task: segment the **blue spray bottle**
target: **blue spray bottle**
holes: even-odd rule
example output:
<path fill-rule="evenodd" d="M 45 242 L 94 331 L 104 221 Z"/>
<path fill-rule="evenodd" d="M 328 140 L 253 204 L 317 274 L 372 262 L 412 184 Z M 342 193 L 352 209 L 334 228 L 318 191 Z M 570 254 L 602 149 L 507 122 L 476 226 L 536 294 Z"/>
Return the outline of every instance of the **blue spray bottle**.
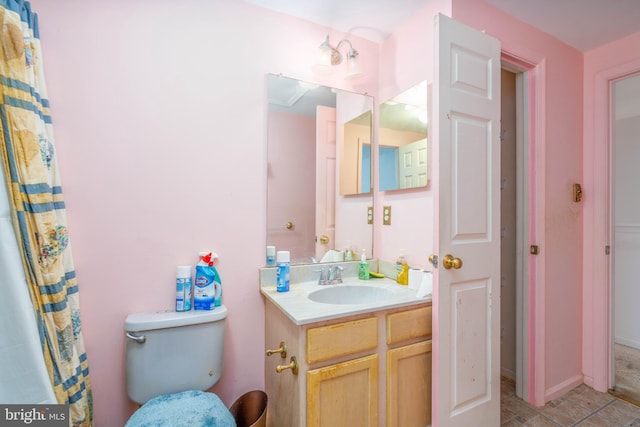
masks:
<path fill-rule="evenodd" d="M 212 252 L 200 252 L 200 262 L 196 265 L 195 282 L 193 300 L 193 305 L 195 310 L 212 310 L 221 304 L 222 290 L 221 279 L 214 265 L 214 260 L 218 256 Z"/>

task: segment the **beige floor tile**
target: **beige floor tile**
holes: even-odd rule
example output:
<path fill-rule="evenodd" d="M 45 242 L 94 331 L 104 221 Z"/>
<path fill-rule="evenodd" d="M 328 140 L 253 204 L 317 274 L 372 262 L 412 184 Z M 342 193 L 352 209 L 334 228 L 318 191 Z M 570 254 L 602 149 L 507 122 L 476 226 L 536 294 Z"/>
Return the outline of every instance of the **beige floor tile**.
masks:
<path fill-rule="evenodd" d="M 568 400 L 560 399 L 558 403 L 553 406 L 547 405 L 539 411 L 550 419 L 562 426 L 571 426 L 590 415 L 591 411 Z"/>
<path fill-rule="evenodd" d="M 534 417 L 538 415 L 537 411 L 532 407 L 514 395 L 513 397 L 507 398 L 502 401 L 501 408 L 514 414 L 518 416 L 521 422 L 525 422 Z"/>
<path fill-rule="evenodd" d="M 616 398 L 606 393 L 600 393 L 586 386 L 582 385 L 571 391 L 566 395 L 565 399 L 586 409 L 591 412 L 594 412 L 612 402 Z"/>
<path fill-rule="evenodd" d="M 608 420 L 616 426 L 629 426 L 635 420 L 640 418 L 640 408 L 634 406 L 628 403 L 618 400 L 616 400 L 599 411 L 598 415 Z"/>
<path fill-rule="evenodd" d="M 563 396 L 548 403 L 543 408 L 537 408 L 525 402 L 515 395 L 515 385 L 513 381 L 502 379 L 501 384 L 501 427 L 526 426 L 546 426 L 557 427 L 561 426 L 572 427 L 576 426 L 585 427 L 640 427 L 640 408 L 606 393 L 597 392 L 585 385 L 578 386 Z"/>
<path fill-rule="evenodd" d="M 560 425 L 552 421 L 541 415 L 536 415 L 535 417 L 527 421 L 526 423 L 522 424 L 523 426 L 532 427 L 557 427 Z"/>
<path fill-rule="evenodd" d="M 576 425 L 582 427 L 612 427 L 611 421 L 608 419 L 598 414 L 594 414 L 589 417 L 585 420 Z"/>

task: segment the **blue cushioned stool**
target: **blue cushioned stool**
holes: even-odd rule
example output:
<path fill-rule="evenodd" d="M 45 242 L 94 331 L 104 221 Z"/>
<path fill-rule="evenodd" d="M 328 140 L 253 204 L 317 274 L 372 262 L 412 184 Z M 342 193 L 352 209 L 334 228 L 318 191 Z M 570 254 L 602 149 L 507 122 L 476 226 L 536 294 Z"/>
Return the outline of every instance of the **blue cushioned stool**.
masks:
<path fill-rule="evenodd" d="M 196 391 L 186 391 L 169 395 L 159 396 L 148 401 L 131 416 L 124 427 L 236 427 L 236 423 L 232 415 L 217 395 L 208 392 Z"/>

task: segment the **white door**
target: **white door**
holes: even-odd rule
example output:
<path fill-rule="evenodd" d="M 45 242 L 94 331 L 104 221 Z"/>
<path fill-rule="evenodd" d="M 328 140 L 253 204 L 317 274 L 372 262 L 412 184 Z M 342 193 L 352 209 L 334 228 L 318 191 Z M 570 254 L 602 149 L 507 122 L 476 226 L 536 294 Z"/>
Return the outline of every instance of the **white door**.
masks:
<path fill-rule="evenodd" d="M 438 64 L 434 82 L 434 127 L 431 140 L 434 150 L 434 174 L 438 181 L 434 188 L 437 217 L 434 244 L 439 266 L 434 271 L 434 424 L 440 427 L 459 426 L 500 426 L 500 347 L 499 343 L 500 307 L 500 224 L 499 211 L 500 148 L 499 133 L 500 103 L 500 45 L 498 40 L 441 15 L 436 18 L 436 44 Z M 445 259 L 448 254 L 452 259 L 448 266 Z"/>
<path fill-rule="evenodd" d="M 316 259 L 320 260 L 329 249 L 334 249 L 335 241 L 335 215 L 336 179 L 336 109 L 328 107 L 318 106 L 316 117 L 316 247 Z"/>

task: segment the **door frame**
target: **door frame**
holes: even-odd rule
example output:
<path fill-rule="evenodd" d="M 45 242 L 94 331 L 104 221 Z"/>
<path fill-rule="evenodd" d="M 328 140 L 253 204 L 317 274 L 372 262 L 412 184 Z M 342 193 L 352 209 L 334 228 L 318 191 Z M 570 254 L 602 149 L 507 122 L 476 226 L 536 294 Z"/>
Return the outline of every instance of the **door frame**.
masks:
<path fill-rule="evenodd" d="M 612 109 L 611 96 L 613 82 L 640 72 L 640 58 L 599 71 L 595 74 L 593 84 L 593 114 L 584 118 L 593 119 L 592 129 L 585 126 L 585 132 L 591 132 L 590 136 L 585 135 L 586 142 L 583 169 L 593 169 L 593 176 L 585 175 L 585 187 L 589 188 L 593 195 L 585 211 L 583 250 L 584 257 L 583 266 L 584 289 L 583 304 L 583 361 L 586 373 L 584 382 L 598 391 L 605 392 L 613 386 L 615 378 L 613 372 L 613 278 L 612 257 L 605 254 L 606 247 L 610 245 L 613 233 L 612 205 L 612 133 L 613 129 L 611 117 Z"/>
<path fill-rule="evenodd" d="M 516 379 L 516 395 L 526 401 L 528 393 L 528 347 L 529 321 L 526 315 L 529 304 L 528 298 L 529 274 L 528 256 L 529 240 L 528 230 L 529 218 L 529 163 L 528 142 L 529 114 L 528 109 L 529 87 L 529 71 L 511 63 L 503 60 L 502 69 L 515 74 L 516 92 L 516 153 L 515 157 L 516 169 L 516 270 L 515 285 L 516 295 L 515 312 L 516 328 L 515 344 L 516 350 L 516 367 L 515 371 Z"/>
<path fill-rule="evenodd" d="M 615 170 L 616 164 L 616 138 L 615 134 L 616 128 L 616 120 L 615 116 L 616 100 L 614 99 L 615 83 L 633 77 L 640 77 L 640 69 L 639 71 L 609 81 L 609 89 L 610 109 L 609 114 L 610 138 L 609 142 L 610 164 L 609 176 L 610 182 L 609 190 L 610 194 L 608 198 L 610 205 L 609 209 L 610 215 L 610 246 L 609 255 L 610 273 L 609 277 L 610 283 L 610 295 L 611 299 L 610 308 L 610 347 L 609 354 L 610 374 L 609 389 L 615 392 L 616 368 L 615 355 L 616 333 L 616 299 L 620 302 L 620 298 L 616 296 L 616 282 L 619 281 L 616 277 L 616 272 L 620 274 L 619 267 L 617 272 L 616 263 L 616 231 L 618 224 L 616 222 L 616 202 L 615 198 L 616 188 Z"/>
<path fill-rule="evenodd" d="M 518 396 L 536 406 L 542 406 L 548 397 L 545 380 L 545 246 L 545 207 L 546 165 L 545 113 L 546 65 L 544 57 L 528 52 L 524 53 L 502 47 L 501 58 L 503 68 L 517 73 L 518 79 L 517 83 L 522 93 L 524 104 L 524 114 L 518 117 L 524 124 L 518 128 L 518 138 L 522 138 L 522 144 L 518 141 L 519 146 L 526 147 L 526 152 L 517 159 L 524 162 L 518 185 L 518 193 L 527 196 L 524 200 L 518 200 L 518 207 L 523 209 L 522 216 L 526 229 L 518 243 L 519 259 L 523 261 L 518 273 L 516 311 L 517 344 L 516 391 Z M 529 245 L 537 245 L 540 250 L 537 255 L 530 255 Z"/>

